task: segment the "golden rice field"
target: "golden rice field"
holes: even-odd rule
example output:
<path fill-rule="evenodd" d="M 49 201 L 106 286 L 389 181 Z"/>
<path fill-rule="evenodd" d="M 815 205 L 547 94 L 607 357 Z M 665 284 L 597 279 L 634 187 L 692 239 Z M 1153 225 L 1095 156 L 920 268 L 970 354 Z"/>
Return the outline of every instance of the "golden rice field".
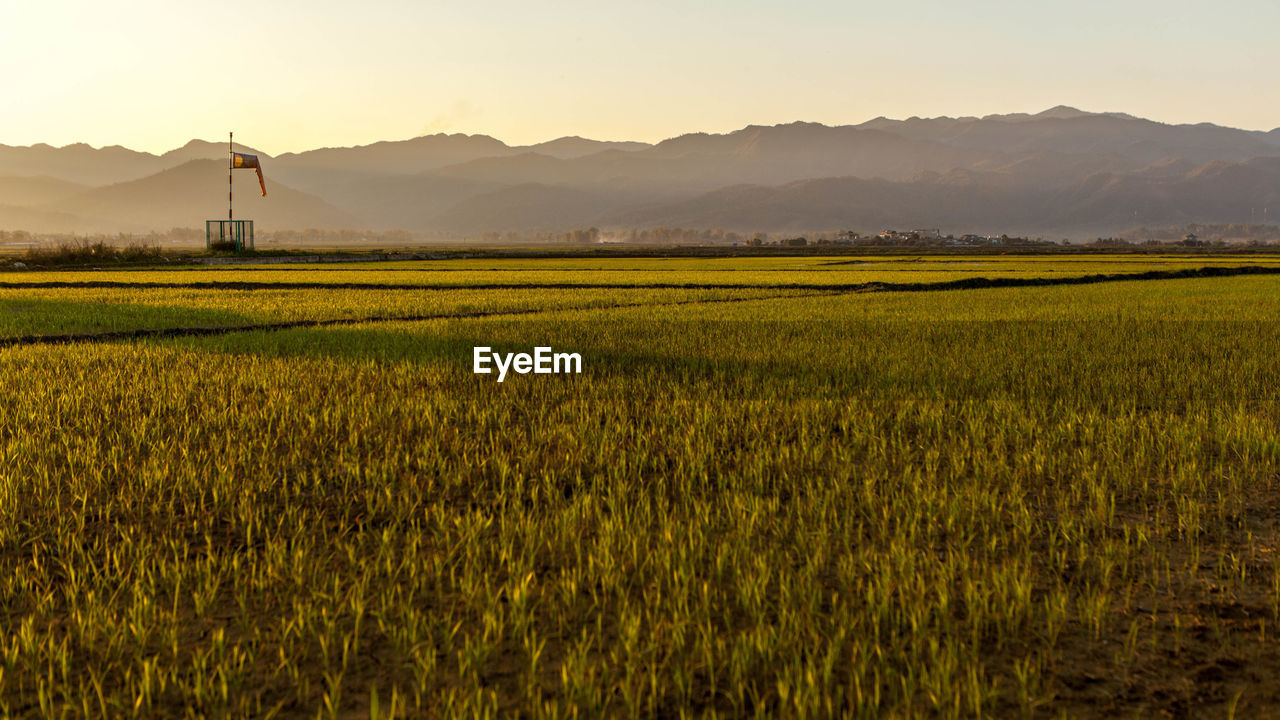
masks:
<path fill-rule="evenodd" d="M 551 717 L 1271 717 L 1280 705 L 1280 275 L 1148 279 L 1069 285 L 935 289 L 920 286 L 976 278 L 1054 278 L 1277 264 L 1265 258 L 1015 257 L 468 260 L 368 264 L 0 273 L 0 717 Z M 474 346 L 514 352 L 545 345 L 582 355 L 581 375 L 474 375 Z"/>

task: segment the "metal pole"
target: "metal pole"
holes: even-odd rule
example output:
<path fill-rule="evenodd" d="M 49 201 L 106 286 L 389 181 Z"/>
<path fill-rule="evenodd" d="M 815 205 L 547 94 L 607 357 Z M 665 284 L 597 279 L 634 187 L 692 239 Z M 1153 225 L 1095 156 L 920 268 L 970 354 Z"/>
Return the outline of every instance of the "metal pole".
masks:
<path fill-rule="evenodd" d="M 234 167 L 233 132 L 229 132 L 229 161 L 228 184 L 229 191 L 228 196 L 228 221 L 233 220 L 232 199 L 232 171 Z M 230 225 L 227 230 L 230 232 Z"/>

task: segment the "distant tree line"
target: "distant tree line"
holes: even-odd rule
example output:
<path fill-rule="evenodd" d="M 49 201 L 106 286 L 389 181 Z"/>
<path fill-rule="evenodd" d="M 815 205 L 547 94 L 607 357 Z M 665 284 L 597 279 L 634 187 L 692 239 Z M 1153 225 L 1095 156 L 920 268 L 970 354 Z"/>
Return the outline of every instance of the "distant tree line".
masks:
<path fill-rule="evenodd" d="M 404 230 L 389 230 L 377 231 L 346 229 L 334 230 L 323 230 L 311 228 L 302 230 L 278 230 L 260 233 L 257 240 L 271 243 L 301 245 L 358 244 L 370 244 L 390 246 L 412 244 L 415 240 L 414 234 Z"/>
<path fill-rule="evenodd" d="M 647 245 L 676 245 L 745 244 L 747 237 L 736 232 L 719 229 L 694 229 L 659 227 L 655 228 L 612 229 L 604 230 L 597 227 L 590 227 L 561 231 L 487 232 L 479 234 L 476 239 L 489 244 L 576 244 L 619 243 Z"/>
<path fill-rule="evenodd" d="M 127 233 L 102 234 L 44 233 L 34 233 L 22 230 L 0 230 L 0 244 L 24 246 L 90 246 L 107 245 L 120 247 L 139 246 L 158 246 L 164 244 L 178 244 L 198 242 L 204 243 L 204 230 L 192 228 L 173 228 L 168 231 L 141 234 Z"/>
<path fill-rule="evenodd" d="M 747 244 L 753 246 L 765 246 L 796 247 L 850 245 L 880 248 L 954 248 L 999 246 L 1006 247 L 1029 247 L 1040 248 L 1057 245 L 1041 238 L 1029 238 L 1006 235 L 984 236 L 969 234 L 958 236 L 932 231 L 904 231 L 888 230 L 874 234 L 866 234 L 856 231 L 847 230 L 836 232 L 826 232 L 807 235 L 772 237 L 757 232 Z"/>
<path fill-rule="evenodd" d="M 206 231 L 202 228 L 174 228 L 163 232 L 98 234 L 48 233 L 34 233 L 22 230 L 0 230 L 0 244 L 25 246 L 108 245 L 123 247 L 135 245 L 154 246 L 204 244 Z M 346 229 L 335 230 L 306 229 L 302 230 L 277 230 L 257 233 L 257 242 L 304 245 L 345 244 L 372 244 L 385 246 L 410 245 L 415 241 L 415 234 L 404 230 L 389 230 L 377 231 Z"/>
<path fill-rule="evenodd" d="M 732 230 L 659 227 L 653 228 L 605 229 L 595 227 L 560 231 L 486 232 L 470 238 L 487 244 L 506 245 L 533 244 L 583 245 L 598 244 L 628 244 L 648 246 L 680 245 L 691 246 L 732 245 L 736 246 L 789 248 L 861 244 L 882 247 L 930 247 L 949 248 L 994 245 L 1037 247 L 1053 246 L 1057 243 L 1043 239 L 1014 236 L 944 235 L 936 231 L 903 231 L 887 230 L 873 235 L 850 230 L 809 231 L 796 233 L 741 232 Z"/>
<path fill-rule="evenodd" d="M 1167 244 L 1197 247 L 1210 247 L 1232 243 L 1267 245 L 1280 243 L 1280 226 L 1272 224 L 1235 224 L 1231 223 L 1213 224 L 1192 223 L 1187 225 L 1150 228 L 1144 226 L 1126 231 L 1118 238 L 1104 239 L 1113 243 L 1136 244 Z"/>

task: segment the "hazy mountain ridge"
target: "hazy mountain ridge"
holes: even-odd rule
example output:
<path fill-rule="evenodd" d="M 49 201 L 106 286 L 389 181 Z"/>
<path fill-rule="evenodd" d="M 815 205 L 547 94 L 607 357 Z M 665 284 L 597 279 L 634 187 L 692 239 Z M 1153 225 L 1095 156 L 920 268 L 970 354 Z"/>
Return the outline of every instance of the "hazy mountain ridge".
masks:
<path fill-rule="evenodd" d="M 116 146 L 93 148 L 86 144 L 79 143 L 56 148 L 45 144 L 26 146 L 0 145 L 0 174 L 15 176 L 42 176 L 87 185 L 97 185 L 138 178 L 164 169 L 164 163 L 156 156 Z M 0 204 L 6 201 L 0 197 Z"/>
<path fill-rule="evenodd" d="M 609 150 L 616 150 L 625 152 L 636 151 L 651 147 L 648 143 L 629 141 L 598 141 L 575 136 L 566 136 L 554 140 L 523 147 L 524 149 L 541 154 L 562 159 L 571 159 Z"/>
<path fill-rule="evenodd" d="M 237 215 L 256 219 L 265 229 L 358 227 L 452 232 L 559 230 L 585 226 L 674 226 L 772 231 L 843 227 L 868 231 L 892 227 L 939 227 L 953 232 L 1093 233 L 1143 224 L 1247 222 L 1280 205 L 1280 128 L 1267 132 L 1238 130 L 1209 124 L 1167 125 L 1119 113 L 1091 113 L 1060 105 L 1040 113 L 956 118 L 875 119 L 858 125 L 834 126 L 801 122 L 772 126 L 751 125 L 729 133 L 688 133 L 656 143 L 604 142 L 572 136 L 526 146 L 512 146 L 486 135 L 440 134 L 360 146 L 271 155 L 237 144 L 236 149 L 262 156 L 271 196 L 259 199 L 252 172 L 237 176 Z M 225 215 L 225 143 L 196 140 L 159 156 L 118 147 L 0 147 L 0 225 L 10 229 L 115 231 L 190 227 Z"/>
<path fill-rule="evenodd" d="M 962 120 L 940 119 L 878 122 L 874 128 L 907 137 L 978 150 L 995 150 L 1011 153 L 1046 151 L 1069 153 L 1117 153 L 1140 162 L 1150 163 L 1172 157 L 1179 157 L 1202 162 L 1217 160 L 1237 161 L 1259 156 L 1280 153 L 1276 139 L 1263 134 L 1206 124 L 1190 125 L 1169 125 L 1118 114 L 1083 114 L 1072 116 L 1058 113 L 1049 116 L 1011 121 L 1004 116 Z"/>
<path fill-rule="evenodd" d="M 581 227 L 597 224 L 606 213 L 628 202 L 627 197 L 604 191 L 529 183 L 506 187 L 464 200 L 436 216 L 433 224 L 440 229 L 459 233 L 501 231 L 517 228 L 542 229 L 562 227 Z"/>
<path fill-rule="evenodd" d="M 800 231 L 817 228 L 847 228 L 863 232 L 928 227 L 960 232 L 1047 235 L 1105 234 L 1138 224 L 1209 222 L 1208 218 L 1228 217 L 1224 222 L 1261 222 L 1276 216 L 1264 214 L 1264 208 L 1280 208 L 1280 158 L 1260 158 L 1238 163 L 1219 162 L 1187 168 L 1185 163 L 1176 162 L 1181 174 L 1165 163 L 1131 173 L 1096 173 L 1063 186 L 1037 185 L 1000 172 L 957 170 L 946 173 L 926 173 L 908 181 L 856 178 L 822 178 L 775 186 L 753 185 L 725 188 L 675 203 L 631 209 L 600 218 L 604 225 L 645 226 L 658 224 L 694 228 L 720 228 L 747 231 L 757 227 L 780 231 Z"/>
<path fill-rule="evenodd" d="M 194 160 L 143 178 L 84 190 L 56 202 L 27 208 L 45 215 L 51 232 L 77 232 L 91 229 L 101 232 L 141 232 L 202 225 L 204 220 L 225 218 L 227 213 L 225 164 L 220 160 Z M 237 173 L 235 183 L 237 216 L 254 220 L 270 227 L 354 227 L 360 223 L 356 218 L 335 208 L 321 199 L 273 181 L 269 186 L 269 198 L 261 197 L 254 173 Z"/>
<path fill-rule="evenodd" d="M 420 172 L 481 157 L 498 156 L 520 152 L 501 141 L 486 135 L 434 134 L 401 141 L 383 141 L 363 146 L 316 149 L 299 153 L 284 153 L 274 159 L 281 168 L 322 168 L 390 174 Z"/>
<path fill-rule="evenodd" d="M 170 167 L 192 160 L 211 159 L 226 162 L 228 153 L 228 144 L 194 139 L 180 148 L 169 151 L 161 155 L 160 159 Z M 263 159 L 271 159 L 270 155 L 260 150 L 234 142 L 231 147 L 237 152 L 254 154 Z"/>

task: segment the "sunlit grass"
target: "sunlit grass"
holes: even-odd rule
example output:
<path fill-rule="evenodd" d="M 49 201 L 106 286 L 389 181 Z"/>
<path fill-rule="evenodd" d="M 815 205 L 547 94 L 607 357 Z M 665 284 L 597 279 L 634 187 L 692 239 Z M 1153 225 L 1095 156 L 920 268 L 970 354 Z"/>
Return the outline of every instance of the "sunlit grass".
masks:
<path fill-rule="evenodd" d="M 1175 707 L 1216 711 L 1239 689 L 1204 669 L 1247 665 L 1269 674 L 1280 602 L 1274 511 L 1280 462 L 1280 278 L 1248 277 L 1046 288 L 742 298 L 739 291 L 486 291 L 445 297 L 434 291 L 145 291 L 14 291 L 19 299 L 163 308 L 163 318 L 314 318 L 430 307 L 546 308 L 541 313 L 150 341 L 0 349 L 0 635 L 0 716 L 374 716 L 540 716 L 908 717 L 1112 715 Z M 470 348 L 476 343 L 518 350 L 545 343 L 584 354 L 581 376 L 511 376 L 502 384 L 470 372 Z M 1275 685 L 1245 682 L 1237 708 L 1266 708 Z"/>

